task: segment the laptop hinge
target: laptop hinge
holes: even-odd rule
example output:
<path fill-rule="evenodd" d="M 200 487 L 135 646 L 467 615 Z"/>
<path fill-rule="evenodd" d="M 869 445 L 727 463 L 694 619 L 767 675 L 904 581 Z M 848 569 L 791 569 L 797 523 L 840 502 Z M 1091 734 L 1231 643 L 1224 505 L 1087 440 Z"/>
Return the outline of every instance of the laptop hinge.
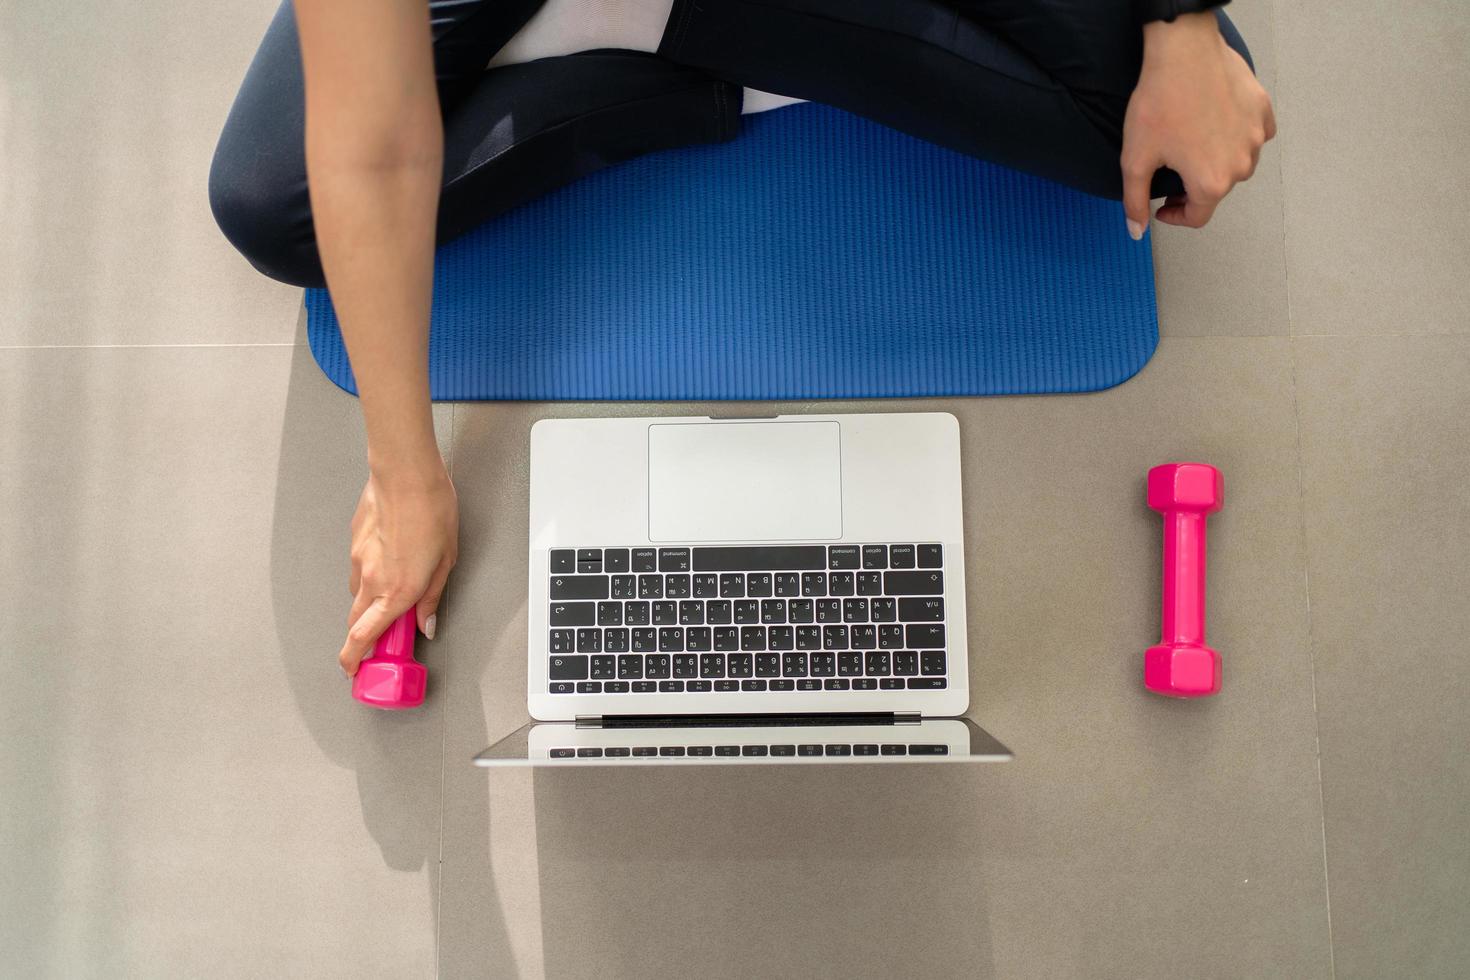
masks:
<path fill-rule="evenodd" d="M 916 725 L 922 722 L 922 717 L 920 713 L 915 711 L 901 711 L 893 713 L 893 723 L 897 725 Z"/>
<path fill-rule="evenodd" d="M 578 729 L 639 728 L 766 727 L 780 727 L 830 725 L 874 725 L 917 724 L 921 719 L 917 713 L 869 712 L 845 713 L 703 714 L 658 715 L 654 714 L 624 715 L 576 715 L 575 724 Z"/>
<path fill-rule="evenodd" d="M 601 729 L 603 726 L 603 720 L 601 715 L 577 715 L 575 718 L 575 727 L 578 729 Z"/>

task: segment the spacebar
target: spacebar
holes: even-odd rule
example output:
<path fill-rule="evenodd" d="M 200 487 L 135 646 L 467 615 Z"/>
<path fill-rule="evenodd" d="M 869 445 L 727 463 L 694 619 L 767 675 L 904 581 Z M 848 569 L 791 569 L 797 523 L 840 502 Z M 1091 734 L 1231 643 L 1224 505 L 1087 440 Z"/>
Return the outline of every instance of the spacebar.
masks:
<path fill-rule="evenodd" d="M 754 546 L 732 547 L 693 547 L 693 568 L 694 572 L 824 570 L 827 566 L 826 546 Z"/>

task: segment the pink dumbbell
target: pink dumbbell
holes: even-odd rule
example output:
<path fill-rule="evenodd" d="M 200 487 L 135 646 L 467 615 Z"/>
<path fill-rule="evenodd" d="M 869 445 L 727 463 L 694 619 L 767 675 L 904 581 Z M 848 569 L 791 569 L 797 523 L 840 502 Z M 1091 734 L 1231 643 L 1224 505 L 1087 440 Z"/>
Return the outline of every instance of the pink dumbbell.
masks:
<path fill-rule="evenodd" d="M 352 697 L 369 706 L 385 709 L 406 709 L 416 707 L 424 700 L 428 670 L 412 656 L 417 625 L 415 609 L 411 608 L 389 626 L 376 643 L 372 654 L 361 662 L 352 682 Z"/>
<path fill-rule="evenodd" d="M 1208 696 L 1220 691 L 1222 675 L 1220 655 L 1205 644 L 1206 571 L 1206 517 L 1220 510 L 1223 502 L 1223 478 L 1218 470 L 1204 463 L 1171 463 L 1151 468 L 1147 481 L 1147 506 L 1163 514 L 1164 529 L 1161 643 L 1146 650 L 1144 676 L 1146 689 L 1173 697 L 1187 698 Z"/>

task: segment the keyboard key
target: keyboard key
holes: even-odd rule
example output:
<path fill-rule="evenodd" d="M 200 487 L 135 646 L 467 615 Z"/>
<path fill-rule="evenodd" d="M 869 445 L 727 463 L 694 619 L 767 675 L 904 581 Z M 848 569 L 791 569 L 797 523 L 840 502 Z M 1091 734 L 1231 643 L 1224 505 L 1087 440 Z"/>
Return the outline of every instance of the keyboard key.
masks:
<path fill-rule="evenodd" d="M 877 756 L 879 753 L 879 745 L 870 743 L 853 744 L 853 756 Z"/>
<path fill-rule="evenodd" d="M 823 648 L 828 651 L 845 650 L 849 648 L 849 628 L 845 626 L 825 626 L 823 630 Z"/>
<path fill-rule="evenodd" d="M 854 574 L 850 572 L 833 572 L 828 575 L 828 591 L 831 596 L 851 596 L 855 594 L 855 581 Z"/>
<path fill-rule="evenodd" d="M 590 670 L 589 677 L 594 680 L 606 680 L 615 679 L 616 673 L 616 656 L 592 656 L 590 660 Z"/>
<path fill-rule="evenodd" d="M 740 628 L 741 638 L 741 650 L 747 652 L 760 652 L 766 650 L 766 629 L 761 626 L 748 626 Z"/>
<path fill-rule="evenodd" d="M 759 623 L 760 619 L 759 601 L 751 599 L 733 600 L 734 622 L 738 625 L 753 625 Z"/>
<path fill-rule="evenodd" d="M 630 626 L 648 626 L 651 621 L 651 603 L 647 601 L 631 601 L 624 604 L 624 611 L 625 623 Z"/>
<path fill-rule="evenodd" d="M 836 670 L 836 658 L 835 653 L 824 651 L 815 651 L 809 654 L 810 662 L 810 672 L 812 677 L 828 677 L 835 676 Z"/>
<path fill-rule="evenodd" d="M 946 656 L 944 650 L 935 650 L 933 651 L 921 651 L 920 656 L 921 674 L 928 676 L 944 675 L 946 671 Z"/>
<path fill-rule="evenodd" d="M 781 673 L 781 659 L 778 653 L 759 653 L 754 656 L 754 668 L 756 677 L 779 677 Z"/>
<path fill-rule="evenodd" d="M 550 574 L 572 574 L 575 569 L 575 551 L 558 549 L 550 551 Z"/>
<path fill-rule="evenodd" d="M 630 647 L 632 652 L 648 653 L 657 652 L 657 630 L 653 628 L 632 628 Z"/>
<path fill-rule="evenodd" d="M 846 744 L 829 744 L 825 746 L 825 756 L 851 756 L 851 746 Z"/>
<path fill-rule="evenodd" d="M 687 746 L 687 752 L 688 756 L 695 757 L 708 757 L 713 755 L 713 747 L 707 745 L 703 746 Z"/>
<path fill-rule="evenodd" d="M 551 662 L 551 680 L 587 680 L 587 657 L 552 657 Z"/>
<path fill-rule="evenodd" d="M 604 630 L 604 652 L 615 654 L 627 653 L 629 649 L 629 632 L 627 628 L 618 627 Z"/>
<path fill-rule="evenodd" d="M 643 656 L 639 654 L 630 654 L 617 657 L 619 679 L 641 679 L 643 675 Z"/>
<path fill-rule="evenodd" d="M 711 691 L 711 682 L 707 680 L 691 680 L 684 683 L 686 692 L 705 693 Z"/>
<path fill-rule="evenodd" d="M 735 627 L 718 627 L 713 630 L 714 638 L 714 651 L 719 652 L 730 652 L 739 650 L 739 630 Z"/>
<path fill-rule="evenodd" d="M 736 599 L 745 597 L 745 575 L 737 574 L 721 574 L 720 579 L 720 597 L 727 599 Z"/>
<path fill-rule="evenodd" d="M 572 653 L 574 646 L 574 631 L 567 629 L 552 629 L 549 635 L 549 652 L 553 654 L 560 653 Z"/>
<path fill-rule="evenodd" d="M 840 624 L 842 620 L 842 612 L 841 601 L 837 599 L 814 600 L 814 606 L 816 614 L 816 622 L 822 624 Z"/>
<path fill-rule="evenodd" d="M 706 603 L 706 622 L 711 625 L 727 625 L 733 622 L 733 606 L 729 600 L 711 600 Z"/>
<path fill-rule="evenodd" d="M 597 602 L 597 625 L 604 627 L 622 626 L 623 603 L 614 601 Z"/>
<path fill-rule="evenodd" d="M 904 645 L 904 627 L 900 625 L 884 625 L 879 627 L 879 649 L 888 650 L 901 649 Z"/>
<path fill-rule="evenodd" d="M 577 653 L 582 654 L 601 653 L 602 630 L 594 627 L 576 630 L 576 637 Z"/>
<path fill-rule="evenodd" d="M 805 757 L 821 756 L 823 753 L 823 746 L 819 744 L 802 744 L 798 746 L 798 756 Z"/>
<path fill-rule="evenodd" d="M 913 744 L 908 746 L 908 754 L 912 756 L 915 755 L 949 755 L 949 746 L 946 744 Z"/>
<path fill-rule="evenodd" d="M 690 548 L 661 548 L 658 552 L 658 571 L 663 572 L 690 572 Z"/>
<path fill-rule="evenodd" d="M 692 654 L 676 654 L 672 658 L 673 676 L 677 678 L 693 678 L 698 677 L 698 657 Z"/>
<path fill-rule="evenodd" d="M 828 678 L 824 684 L 824 690 L 850 690 L 850 681 L 846 678 Z"/>
<path fill-rule="evenodd" d="M 947 683 L 946 679 L 942 677 L 910 677 L 907 681 L 907 687 L 911 690 L 918 689 L 927 690 L 944 689 Z"/>
<path fill-rule="evenodd" d="M 861 598 L 847 598 L 842 601 L 843 621 L 847 623 L 868 623 L 868 600 Z"/>
<path fill-rule="evenodd" d="M 884 574 L 884 591 L 888 596 L 944 595 L 943 573 L 938 571 L 890 571 Z"/>
<path fill-rule="evenodd" d="M 808 659 L 805 653 L 787 653 L 782 656 L 782 674 L 787 677 L 806 677 L 808 672 Z"/>
<path fill-rule="evenodd" d="M 686 753 L 685 746 L 661 746 L 658 754 L 662 757 L 684 757 Z"/>
<path fill-rule="evenodd" d="M 734 745 L 721 745 L 715 747 L 715 755 L 721 757 L 728 757 L 739 756 L 741 750 L 740 746 Z"/>
<path fill-rule="evenodd" d="M 908 646 L 926 648 L 943 648 L 945 644 L 945 629 L 944 625 L 921 624 L 906 626 L 906 642 Z"/>
<path fill-rule="evenodd" d="M 774 595 L 782 598 L 794 598 L 801 595 L 800 576 L 796 573 L 778 573 L 774 577 Z"/>
<path fill-rule="evenodd" d="M 604 551 L 604 570 L 610 573 L 626 573 L 630 568 L 629 562 L 630 556 L 629 549 L 624 548 L 620 549 L 610 548 Z"/>
<path fill-rule="evenodd" d="M 769 746 L 769 755 L 775 757 L 790 757 L 795 755 L 797 747 L 793 744 L 778 744 Z"/>
<path fill-rule="evenodd" d="M 578 561 L 576 568 L 576 572 L 580 575 L 595 575 L 601 573 L 603 570 L 601 561 L 591 562 L 593 561 Z"/>
<path fill-rule="evenodd" d="M 697 599 L 711 599 L 719 596 L 719 576 L 712 574 L 695 574 L 692 579 L 692 596 Z"/>
<path fill-rule="evenodd" d="M 816 650 L 821 648 L 821 626 L 801 626 L 796 628 L 796 650 Z"/>
<path fill-rule="evenodd" d="M 906 755 L 907 751 L 906 745 L 900 744 L 883 744 L 880 748 L 880 754 L 886 756 L 899 756 Z"/>
<path fill-rule="evenodd" d="M 768 649 L 776 651 L 794 650 L 795 642 L 794 628 L 790 626 L 770 626 L 767 631 L 767 637 Z"/>
<path fill-rule="evenodd" d="M 549 750 L 549 754 L 551 758 L 575 758 L 575 749 L 571 748 L 556 747 Z"/>
<path fill-rule="evenodd" d="M 857 574 L 857 594 L 861 596 L 880 596 L 883 590 L 882 573 L 875 571 L 871 572 L 862 572 Z"/>
<path fill-rule="evenodd" d="M 944 618 L 944 599 L 937 597 L 905 597 L 898 601 L 899 620 L 906 622 L 942 622 Z"/>
<path fill-rule="evenodd" d="M 725 693 L 740 691 L 740 681 L 732 679 L 722 679 L 713 681 L 713 686 L 715 691 Z"/>
<path fill-rule="evenodd" d="M 773 593 L 773 581 L 770 573 L 750 573 L 746 578 L 747 595 L 752 598 L 764 598 L 771 597 Z"/>
<path fill-rule="evenodd" d="M 658 630 L 658 652 L 663 653 L 681 652 L 684 648 L 684 630 L 679 627 L 663 627 Z"/>
<path fill-rule="evenodd" d="M 791 691 L 795 689 L 794 681 L 787 679 L 773 679 L 769 681 L 769 690 L 774 691 Z"/>
<path fill-rule="evenodd" d="M 872 621 L 876 623 L 893 623 L 896 619 L 896 599 L 889 597 L 875 597 L 870 600 L 870 616 Z"/>
<path fill-rule="evenodd" d="M 605 757 L 612 758 L 625 758 L 630 756 L 631 752 L 630 747 L 622 746 L 613 746 L 605 748 L 604 753 Z"/>
<path fill-rule="evenodd" d="M 636 598 L 637 592 L 637 581 L 636 576 L 623 574 L 611 576 L 611 583 L 610 598 L 617 600 L 627 600 Z"/>
<path fill-rule="evenodd" d="M 803 573 L 801 579 L 801 589 L 803 597 L 824 597 L 827 593 L 827 582 L 825 572 Z"/>
<path fill-rule="evenodd" d="M 567 602 L 550 604 L 549 622 L 552 627 L 559 627 L 592 626 L 596 619 L 596 605 L 592 602 Z"/>
<path fill-rule="evenodd" d="M 789 622 L 795 624 L 810 623 L 814 622 L 814 604 L 812 599 L 792 599 L 787 602 L 787 610 Z"/>
<path fill-rule="evenodd" d="M 885 690 L 899 690 L 904 689 L 904 682 L 903 678 L 897 677 L 886 677 L 879 680 L 880 689 Z"/>
<path fill-rule="evenodd" d="M 698 600 L 682 600 L 678 605 L 679 624 L 686 626 L 698 626 L 704 624 L 704 603 Z"/>
<path fill-rule="evenodd" d="M 897 569 L 911 569 L 915 567 L 915 550 L 913 545 L 909 544 L 889 546 L 889 558 L 890 568 Z"/>
<path fill-rule="evenodd" d="M 856 650 L 869 650 L 877 648 L 877 627 L 868 624 L 850 626 L 850 639 L 851 647 Z"/>
<path fill-rule="evenodd" d="M 551 682 L 549 686 L 549 693 L 554 694 L 569 694 L 575 692 L 575 682 L 566 681 L 564 682 Z"/>
<path fill-rule="evenodd" d="M 886 545 L 867 545 L 862 548 L 862 568 L 867 569 L 886 569 L 888 549 Z"/>
<path fill-rule="evenodd" d="M 658 752 L 657 747 L 651 746 L 637 746 L 632 749 L 632 757 L 646 757 L 657 756 Z"/>
<path fill-rule="evenodd" d="M 767 546 L 699 547 L 693 549 L 694 571 L 797 571 L 826 568 L 826 549 L 820 545 L 808 546 Z"/>
<path fill-rule="evenodd" d="M 761 622 L 768 625 L 773 624 L 784 624 L 786 620 L 786 602 L 781 599 L 763 599 L 760 604 L 760 610 Z"/>
<path fill-rule="evenodd" d="M 657 571 L 657 553 L 655 549 L 632 549 L 630 569 L 634 573 L 652 572 Z"/>
<path fill-rule="evenodd" d="M 734 678 L 745 678 L 753 676 L 753 655 L 749 653 L 730 653 L 727 658 L 727 668 L 728 676 Z"/>
<path fill-rule="evenodd" d="M 890 674 L 890 658 L 888 652 L 878 651 L 874 651 L 866 653 L 865 673 L 871 676 L 880 677 Z"/>
<path fill-rule="evenodd" d="M 767 756 L 768 750 L 767 745 L 743 745 L 741 754 L 745 757 L 760 757 Z"/>
<path fill-rule="evenodd" d="M 861 551 L 860 546 L 846 545 L 828 547 L 828 568 L 833 570 L 844 569 L 856 569 L 861 567 Z"/>
<path fill-rule="evenodd" d="M 662 680 L 658 682 L 658 688 L 661 693 L 679 693 L 685 691 L 685 682 L 681 680 Z"/>
<path fill-rule="evenodd" d="M 875 678 L 867 677 L 852 678 L 852 686 L 853 690 L 876 690 L 878 682 Z"/>
<path fill-rule="evenodd" d="M 581 681 L 577 683 L 577 693 L 582 694 L 601 693 L 601 683 L 597 681 Z"/>
<path fill-rule="evenodd" d="M 918 656 L 916 651 L 905 650 L 893 652 L 893 674 L 901 676 L 912 676 L 918 674 Z"/>
<path fill-rule="evenodd" d="M 651 603 L 652 611 L 652 621 L 654 626 L 670 626 L 678 624 L 678 603 L 666 600 L 659 600 Z"/>
<path fill-rule="evenodd" d="M 753 692 L 764 691 L 767 689 L 767 681 L 762 679 L 748 679 L 741 682 L 741 691 Z"/>
<path fill-rule="evenodd" d="M 725 676 L 725 655 L 717 653 L 700 655 L 700 678 L 720 678 Z"/>
<path fill-rule="evenodd" d="M 643 599 L 659 599 L 663 597 L 663 579 L 661 575 L 655 574 L 646 574 L 638 576 L 638 598 Z"/>
<path fill-rule="evenodd" d="M 920 569 L 934 569 L 942 567 L 943 561 L 942 546 L 937 544 L 922 544 L 917 546 L 917 564 Z"/>
<path fill-rule="evenodd" d="M 843 652 L 838 655 L 838 675 L 845 677 L 854 677 L 863 675 L 863 654 L 853 652 Z"/>
<path fill-rule="evenodd" d="M 686 632 L 686 650 L 693 652 L 709 652 L 712 648 L 712 633 L 710 627 L 687 627 Z"/>
<path fill-rule="evenodd" d="M 577 756 L 580 758 L 601 758 L 603 755 L 603 749 L 600 747 L 582 747 L 577 750 Z"/>
<path fill-rule="evenodd" d="M 595 549 L 585 548 L 576 550 L 576 559 L 579 564 L 584 563 L 592 563 L 600 565 L 602 561 L 602 553 L 601 549 Z"/>
<path fill-rule="evenodd" d="M 670 574 L 665 576 L 665 597 L 671 599 L 689 598 L 691 587 L 691 577 L 687 574 Z"/>
<path fill-rule="evenodd" d="M 605 575 L 570 575 L 552 577 L 550 584 L 550 600 L 596 600 L 609 598 L 610 578 Z"/>
<path fill-rule="evenodd" d="M 656 692 L 658 686 L 656 682 L 646 680 L 644 681 L 635 681 L 631 683 L 632 693 L 651 693 Z"/>

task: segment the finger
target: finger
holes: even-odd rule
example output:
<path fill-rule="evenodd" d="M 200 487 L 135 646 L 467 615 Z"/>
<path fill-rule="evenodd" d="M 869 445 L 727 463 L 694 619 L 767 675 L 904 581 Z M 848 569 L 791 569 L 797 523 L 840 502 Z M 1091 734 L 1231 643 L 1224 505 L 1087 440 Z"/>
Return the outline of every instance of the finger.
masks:
<path fill-rule="evenodd" d="M 346 673 L 350 676 L 355 674 L 361 661 L 365 658 L 379 637 L 385 632 L 389 625 L 408 608 L 408 603 L 397 609 L 386 597 L 378 597 L 373 600 L 349 629 L 347 640 L 339 655 L 339 662 Z"/>
<path fill-rule="evenodd" d="M 1265 137 L 1267 141 L 1273 139 L 1277 133 L 1277 124 L 1274 112 L 1274 108 L 1268 98 L 1266 102 L 1265 113 Z"/>
<path fill-rule="evenodd" d="M 1190 227 L 1201 228 L 1210 220 L 1219 202 L 1225 195 L 1200 195 L 1190 194 L 1184 205 L 1183 215 L 1185 224 Z"/>
<path fill-rule="evenodd" d="M 367 594 L 367 590 L 361 590 L 354 595 L 354 599 L 348 615 L 346 625 L 348 629 L 359 619 L 370 603 L 373 597 Z"/>
<path fill-rule="evenodd" d="M 430 640 L 435 638 L 437 623 L 437 611 L 446 585 L 451 566 L 447 561 L 434 575 L 425 593 L 416 606 L 419 629 Z"/>
<path fill-rule="evenodd" d="M 361 563 L 355 556 L 351 561 L 350 567 L 349 584 L 349 593 L 355 597 L 359 593 L 361 582 Z"/>
<path fill-rule="evenodd" d="M 1123 203 L 1129 235 L 1136 241 L 1142 238 L 1149 219 L 1149 194 L 1153 175 L 1160 163 L 1154 155 L 1125 146 L 1121 160 L 1123 175 Z"/>

